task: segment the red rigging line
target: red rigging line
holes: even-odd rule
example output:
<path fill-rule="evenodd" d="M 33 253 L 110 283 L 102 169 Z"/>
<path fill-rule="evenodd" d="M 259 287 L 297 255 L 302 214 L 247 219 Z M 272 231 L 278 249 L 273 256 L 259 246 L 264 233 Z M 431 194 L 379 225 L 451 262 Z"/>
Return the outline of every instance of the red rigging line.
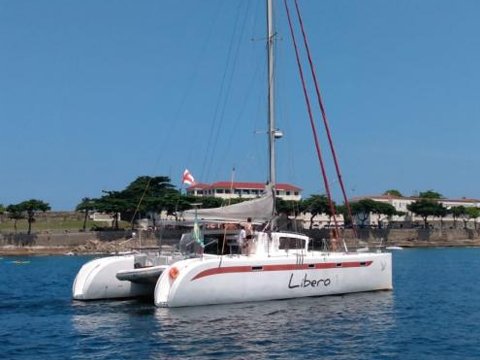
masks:
<path fill-rule="evenodd" d="M 310 49 L 308 43 L 307 38 L 304 27 L 303 22 L 298 3 L 298 0 L 295 0 L 296 11 L 304 42 L 305 47 L 311 72 L 315 87 L 318 103 L 321 111 L 322 117 L 333 159 L 336 171 L 337 176 L 342 192 L 344 200 L 347 210 L 349 216 L 352 221 L 352 228 L 356 238 L 357 235 L 355 227 L 353 225 L 353 220 L 351 208 L 350 204 L 347 197 L 343 180 L 341 173 L 339 164 L 330 130 L 325 108 L 323 100 L 320 91 L 314 65 L 311 56 Z"/>
<path fill-rule="evenodd" d="M 290 31 L 295 51 L 296 59 L 302 84 L 303 91 L 306 103 L 310 121 L 310 123 L 314 137 L 314 140 L 317 153 L 317 156 L 319 160 L 323 179 L 331 213 L 333 218 L 335 227 L 334 236 L 335 240 L 339 235 L 338 221 L 337 223 L 335 207 L 333 203 L 323 158 L 316 128 L 314 120 L 309 97 L 306 85 L 297 45 L 292 23 L 289 8 L 286 0 L 284 0 Z"/>

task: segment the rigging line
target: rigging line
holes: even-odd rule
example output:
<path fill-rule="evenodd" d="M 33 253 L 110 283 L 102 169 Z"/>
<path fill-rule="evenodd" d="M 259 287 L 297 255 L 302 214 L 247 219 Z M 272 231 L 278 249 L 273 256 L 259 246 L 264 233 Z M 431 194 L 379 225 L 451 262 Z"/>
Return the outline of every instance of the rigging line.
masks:
<path fill-rule="evenodd" d="M 304 44 L 306 51 L 311 72 L 315 87 L 318 103 L 321 111 L 322 117 L 333 159 L 338 179 L 342 192 L 344 200 L 347 210 L 349 216 L 352 221 L 352 228 L 356 239 L 357 237 L 357 233 L 356 229 L 353 225 L 353 220 L 351 208 L 350 204 L 348 200 L 339 164 L 334 145 L 330 130 L 329 124 L 323 100 L 316 75 L 315 67 L 312 60 L 307 38 L 303 23 L 303 21 L 298 3 L 298 0 L 295 0 L 296 11 L 299 23 L 303 37 Z"/>
<path fill-rule="evenodd" d="M 335 207 L 334 207 L 329 186 L 324 162 L 321 150 L 317 132 L 314 120 L 309 97 L 307 90 L 302 66 L 300 60 L 299 53 L 292 23 L 289 8 L 286 0 L 284 0 L 285 8 L 286 9 L 289 26 L 295 51 L 296 59 L 301 80 L 302 84 L 303 91 L 306 103 L 311 126 L 314 138 L 315 145 L 319 161 L 325 188 L 327 195 L 329 203 L 330 211 L 332 214 L 334 220 L 335 228 L 334 237 L 337 238 L 339 234 L 338 223 L 336 216 Z"/>
<path fill-rule="evenodd" d="M 223 240 L 222 249 L 222 256 L 224 253 L 226 242 L 227 230 L 227 226 L 224 226 Z M 230 184 L 230 194 L 234 193 L 233 192 L 233 186 L 235 175 L 235 167 L 233 167 L 232 172 Z M 231 198 L 231 195 L 228 199 L 227 204 L 228 207 L 231 203 L 232 196 Z"/>
<path fill-rule="evenodd" d="M 252 13 L 253 14 L 252 25 L 252 29 L 251 38 L 253 41 L 256 37 L 255 36 L 255 30 L 258 26 L 259 22 L 260 15 L 259 17 L 260 11 L 259 9 L 261 2 L 257 0 L 253 0 L 256 5 Z"/>
<path fill-rule="evenodd" d="M 252 109 L 253 113 L 252 118 L 253 129 L 254 134 L 265 133 L 268 131 L 258 130 L 264 128 L 265 117 L 266 99 L 263 94 L 263 88 L 261 93 L 259 88 L 252 86 L 249 88 L 257 90 L 255 92 L 249 91 L 255 100 L 252 104 Z M 244 158 L 242 165 L 246 162 L 250 162 L 250 166 L 257 166 L 260 168 L 267 168 L 266 165 L 268 161 L 265 150 L 265 143 L 266 141 L 262 135 L 260 142 L 254 135 L 252 146 L 248 149 L 252 152 Z M 253 85 L 254 79 L 264 79 L 266 76 L 266 62 L 262 61 L 257 63 L 255 72 L 256 74 L 252 80 Z M 265 179 L 268 179 L 268 173 L 264 173 Z"/>
<path fill-rule="evenodd" d="M 226 105 L 228 101 L 233 75 L 237 61 L 237 56 L 235 56 L 233 63 L 231 66 L 233 70 L 231 71 L 229 81 L 227 78 L 229 68 L 228 64 L 232 57 L 234 41 L 233 40 L 237 32 L 240 15 L 240 8 L 242 3 L 239 3 L 237 14 L 231 37 L 231 41 L 229 42 L 229 46 L 227 58 L 227 65 L 223 74 L 221 86 L 219 92 L 219 98 L 221 98 L 225 87 L 226 89 L 226 94 L 222 106 L 220 99 L 217 103 L 214 114 L 214 119 L 211 128 L 210 127 L 209 139 L 207 143 L 207 155 L 204 161 L 202 172 L 205 171 L 208 175 L 212 166 L 214 156 L 213 156 L 217 144 L 222 121 L 221 121 L 224 114 Z M 235 53 L 238 54 L 239 43 L 238 41 Z M 243 29 L 245 25 L 245 19 L 244 17 Z"/>
<path fill-rule="evenodd" d="M 233 82 L 234 77 L 236 72 L 241 42 L 238 40 L 234 56 L 234 61 L 232 65 L 232 70 L 228 84 L 227 95 L 224 102 L 221 112 L 220 119 L 221 123 L 223 123 L 222 119 L 224 119 L 227 106 L 230 99 L 231 90 Z M 250 3 L 248 3 L 243 17 L 243 21 L 240 28 L 238 39 L 243 38 L 246 31 L 247 16 L 249 12 Z M 213 150 L 217 148 L 218 139 L 221 137 L 219 135 L 221 126 L 220 125 L 217 129 L 216 137 L 215 135 L 214 140 Z M 213 161 L 213 155 L 210 159 L 210 163 L 209 170 Z M 228 143 L 229 144 L 233 143 L 230 140 Z M 215 170 L 218 172 L 218 168 Z M 244 107 L 241 108 L 244 109 Z"/>
<path fill-rule="evenodd" d="M 234 125 L 231 130 L 229 137 L 229 139 L 234 139 L 234 135 L 237 131 L 240 120 L 243 116 L 248 103 L 250 99 L 253 95 L 253 91 L 247 91 L 243 99 L 242 104 L 240 107 L 240 111 L 236 117 L 234 121 Z M 254 73 L 249 84 L 248 90 L 254 88 L 255 81 L 258 77 L 259 68 L 258 63 L 255 68 Z M 232 145 L 234 144 L 234 141 L 229 141 L 226 149 L 225 154 L 228 154 Z"/>
<path fill-rule="evenodd" d="M 219 17 L 219 12 L 220 14 L 223 6 L 216 6 L 217 10 L 213 22 L 212 20 L 208 29 L 207 39 L 202 45 L 201 49 L 199 53 L 200 54 L 199 59 L 204 59 L 203 55 L 206 51 L 208 42 L 210 44 L 210 39 L 213 32 L 213 26 L 216 22 Z M 180 113 L 184 106 L 183 106 L 186 100 L 188 94 L 190 94 L 191 86 L 184 95 L 181 101 L 176 114 L 174 118 L 178 118 Z M 199 74 L 198 67 L 196 67 L 192 76 L 192 82 L 197 79 Z M 189 163 L 192 156 L 192 152 L 195 153 L 194 151 L 195 147 L 193 145 L 189 150 L 187 157 Z M 176 120 L 173 124 L 177 124 Z M 197 63 L 199 62 L 194 62 Z"/>
<path fill-rule="evenodd" d="M 276 94 L 277 102 L 276 121 L 277 125 L 280 121 L 283 125 L 279 127 L 285 129 L 285 134 L 289 134 L 291 136 L 285 136 L 281 142 L 285 144 L 283 148 L 284 152 L 282 156 L 279 155 L 279 158 L 286 159 L 283 163 L 285 163 L 286 174 L 288 179 L 293 183 L 297 183 L 295 160 L 295 142 L 293 139 L 294 130 L 293 129 L 294 124 L 292 121 L 290 101 L 283 101 L 287 98 L 286 95 L 285 78 L 279 75 L 282 75 L 281 71 L 276 77 Z M 283 43 L 277 41 L 276 51 L 281 54 L 276 59 L 285 59 L 285 46 L 277 46 Z M 277 154 L 281 154 L 278 151 Z M 277 173 L 278 171 L 278 165 L 277 167 Z M 285 149 L 286 151 L 286 157 L 285 154 Z"/>
<path fill-rule="evenodd" d="M 199 73 L 200 61 L 196 61 L 192 63 L 195 65 L 191 70 L 188 77 L 188 85 L 181 96 L 181 99 L 176 109 L 172 119 L 169 125 L 169 131 L 163 132 L 162 137 L 163 140 L 159 140 L 159 144 L 164 144 L 168 143 L 167 140 L 171 138 L 171 134 L 176 132 L 179 124 L 179 118 L 186 102 L 189 97 L 193 87 L 192 85 L 197 81 Z M 217 21 L 223 9 L 222 6 L 217 6 L 209 25 L 207 35 L 202 42 L 202 44 L 197 54 L 195 54 L 193 58 L 198 59 L 204 59 L 204 55 L 206 51 L 207 46 L 210 42 L 213 31 L 214 25 Z M 165 157 L 166 151 L 157 151 L 157 156 L 154 163 L 153 170 L 157 168 L 161 161 Z M 190 151 L 187 157 L 187 163 L 190 157 Z"/>
<path fill-rule="evenodd" d="M 148 181 L 146 185 L 143 193 L 138 203 L 137 204 L 136 208 L 132 217 L 131 224 L 130 224 L 133 230 L 133 228 L 134 220 L 139 210 L 141 203 L 142 203 L 147 191 L 150 186 L 151 180 L 152 182 L 152 177 L 149 177 Z"/>
<path fill-rule="evenodd" d="M 250 80 L 247 87 L 249 91 L 245 91 L 245 95 L 243 96 L 239 106 L 236 108 L 240 110 L 233 120 L 233 125 L 229 134 L 227 138 L 228 139 L 223 156 L 224 158 L 228 158 L 233 144 L 235 144 L 235 134 L 238 133 L 239 124 L 242 117 L 243 117 L 248 104 L 250 103 L 250 99 L 254 96 L 254 92 L 249 89 L 254 89 L 254 84 L 256 83 L 256 79 L 258 79 L 259 68 L 258 61 L 253 71 L 253 75 Z M 254 59 L 257 57 L 253 57 Z"/>

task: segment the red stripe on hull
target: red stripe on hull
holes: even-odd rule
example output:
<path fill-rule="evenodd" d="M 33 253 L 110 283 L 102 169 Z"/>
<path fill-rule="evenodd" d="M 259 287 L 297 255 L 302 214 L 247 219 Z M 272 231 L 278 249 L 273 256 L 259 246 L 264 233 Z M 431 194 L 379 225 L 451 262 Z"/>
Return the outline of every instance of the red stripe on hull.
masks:
<path fill-rule="evenodd" d="M 214 275 L 233 273 L 258 272 L 263 271 L 285 271 L 306 270 L 321 269 L 344 268 L 366 267 L 371 265 L 373 261 L 357 262 L 320 263 L 308 264 L 289 264 L 267 265 L 249 265 L 237 266 L 217 267 L 204 270 L 200 272 L 192 278 L 192 281 L 201 278 Z"/>

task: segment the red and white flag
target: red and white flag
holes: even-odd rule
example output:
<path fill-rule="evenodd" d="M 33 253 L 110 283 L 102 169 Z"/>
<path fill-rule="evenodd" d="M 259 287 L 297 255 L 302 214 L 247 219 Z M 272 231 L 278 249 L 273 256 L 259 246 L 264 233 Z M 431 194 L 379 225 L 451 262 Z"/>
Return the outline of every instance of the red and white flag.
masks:
<path fill-rule="evenodd" d="M 185 169 L 184 173 L 183 174 L 182 183 L 187 185 L 190 186 L 195 184 L 195 180 L 191 173 L 190 173 L 188 169 Z"/>

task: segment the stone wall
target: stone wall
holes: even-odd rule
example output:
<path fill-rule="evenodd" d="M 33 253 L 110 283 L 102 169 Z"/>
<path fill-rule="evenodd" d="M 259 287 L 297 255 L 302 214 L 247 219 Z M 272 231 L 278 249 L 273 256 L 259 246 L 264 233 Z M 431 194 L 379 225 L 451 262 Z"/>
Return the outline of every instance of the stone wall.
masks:
<path fill-rule="evenodd" d="M 15 234 L 0 234 L 0 252 L 7 254 L 15 253 L 12 249 L 26 249 L 30 253 L 63 253 L 71 251 L 85 252 L 106 251 L 111 252 L 127 250 L 140 247 L 153 247 L 161 245 L 176 245 L 185 229 L 173 229 L 165 229 L 161 232 L 143 232 L 133 237 L 131 231 L 74 232 L 54 233 L 36 233 L 29 235 L 21 233 Z M 357 229 L 357 239 L 351 229 L 345 229 L 342 234 L 349 249 L 368 246 L 372 249 L 380 245 L 389 246 L 415 247 L 480 246 L 480 231 L 471 229 Z M 323 229 L 304 230 L 304 232 L 315 240 L 315 246 L 322 246 L 330 236 L 330 231 Z"/>
<path fill-rule="evenodd" d="M 380 244 L 388 246 L 419 247 L 452 246 L 480 246 L 480 230 L 468 229 L 425 229 L 420 228 L 416 229 L 356 229 L 357 237 L 362 242 L 367 245 L 372 246 Z M 308 235 L 315 239 L 328 239 L 330 236 L 330 230 L 319 229 L 321 230 L 304 230 Z M 351 229 L 342 230 L 342 235 L 349 244 L 355 243 L 355 235 Z"/>
<path fill-rule="evenodd" d="M 65 247 L 69 248 L 83 245 L 89 241 L 94 240 L 98 240 L 102 242 L 111 242 L 132 239 L 132 231 L 102 231 L 92 232 L 88 231 L 86 232 L 74 232 L 52 233 L 45 232 L 39 233 L 34 233 L 30 235 L 23 233 L 0 234 L 0 247 L 9 246 Z M 179 240 L 183 231 L 180 229 L 167 229 L 163 231 L 155 233 L 151 232 L 141 232 L 140 237 L 136 234 L 136 243 L 140 243 L 143 246 L 155 246 L 159 241 L 163 244 L 172 244 Z"/>

